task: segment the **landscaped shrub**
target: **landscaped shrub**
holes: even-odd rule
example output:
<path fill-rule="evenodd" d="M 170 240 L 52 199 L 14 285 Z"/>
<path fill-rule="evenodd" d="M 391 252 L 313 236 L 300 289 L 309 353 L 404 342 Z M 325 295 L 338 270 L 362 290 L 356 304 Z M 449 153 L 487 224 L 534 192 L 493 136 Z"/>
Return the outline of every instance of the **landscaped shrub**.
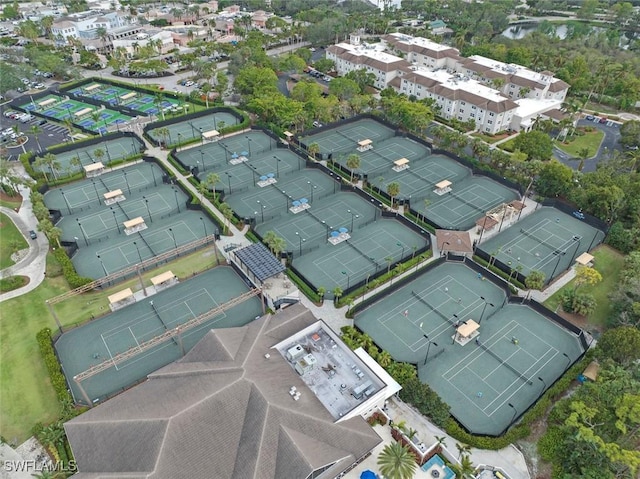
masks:
<path fill-rule="evenodd" d="M 58 399 L 61 403 L 68 402 L 72 402 L 73 400 L 67 386 L 65 378 L 62 372 L 61 367 L 53 348 L 51 330 L 47 327 L 37 333 L 36 337 L 42 357 L 49 374 L 52 385 L 56 393 Z"/>
<path fill-rule="evenodd" d="M 63 274 L 70 287 L 74 289 L 89 283 L 94 279 L 78 275 L 72 262 L 63 248 L 56 248 L 54 251 L 54 255 L 56 259 L 62 267 Z"/>
<path fill-rule="evenodd" d="M 449 419 L 450 415 L 449 406 L 426 384 L 416 377 L 404 383 L 400 393 L 400 397 L 403 401 L 408 402 L 415 406 L 422 414 L 430 418 L 433 423 L 440 427 L 444 427 Z"/>
<path fill-rule="evenodd" d="M 290 269 L 287 269 L 287 275 L 308 298 L 315 303 L 319 303 L 321 300 L 320 296 L 310 287 L 298 276 Z"/>

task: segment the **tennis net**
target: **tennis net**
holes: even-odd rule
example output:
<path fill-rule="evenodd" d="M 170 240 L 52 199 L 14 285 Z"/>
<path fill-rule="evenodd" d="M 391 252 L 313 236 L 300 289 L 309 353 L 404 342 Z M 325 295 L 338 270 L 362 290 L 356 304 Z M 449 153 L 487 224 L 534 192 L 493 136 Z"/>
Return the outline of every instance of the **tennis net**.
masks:
<path fill-rule="evenodd" d="M 486 351 L 503 365 L 509 369 L 521 379 L 529 385 L 533 385 L 532 381 L 506 362 L 487 347 L 479 341 L 477 343 L 482 349 Z"/>
<path fill-rule="evenodd" d="M 520 231 L 522 234 L 528 237 L 533 239 L 537 242 L 543 245 L 552 250 L 559 250 L 560 248 L 555 246 L 531 233 L 531 232 L 521 228 Z"/>
<path fill-rule="evenodd" d="M 450 192 L 451 196 L 455 197 L 456 198 L 463 203 L 471 207 L 475 210 L 481 212 L 485 212 L 485 210 L 470 202 L 466 200 L 460 196 L 452 192 Z"/>
<path fill-rule="evenodd" d="M 415 297 L 433 311 L 446 321 L 455 326 L 455 321 L 450 318 L 449 318 L 442 313 L 434 307 L 419 295 L 419 294 L 412 290 L 411 292 L 414 297 Z"/>
<path fill-rule="evenodd" d="M 124 209 L 120 202 L 116 202 L 116 204 L 120 209 L 125 216 L 127 220 L 128 220 L 132 219 L 130 217 Z"/>
<path fill-rule="evenodd" d="M 364 257 L 377 267 L 380 267 L 380 264 L 371 257 L 369 256 L 360 249 L 354 245 L 354 244 L 347 240 L 346 243 L 357 252 L 362 256 Z"/>
<path fill-rule="evenodd" d="M 151 252 L 153 256 L 156 256 L 156 254 L 142 234 L 140 231 L 139 235 L 140 237 Z"/>

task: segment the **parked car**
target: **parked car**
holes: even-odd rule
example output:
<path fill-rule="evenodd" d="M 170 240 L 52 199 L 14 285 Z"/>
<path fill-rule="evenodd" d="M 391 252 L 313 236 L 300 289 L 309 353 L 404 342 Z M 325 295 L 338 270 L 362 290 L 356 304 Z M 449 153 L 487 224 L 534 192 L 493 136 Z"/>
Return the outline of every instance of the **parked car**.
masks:
<path fill-rule="evenodd" d="M 41 119 L 35 123 L 37 124 L 35 125 L 43 125 L 47 123 L 47 120 L 45 119 Z"/>
<path fill-rule="evenodd" d="M 16 113 L 16 112 L 12 110 L 8 110 L 4 112 L 4 116 L 8 118 L 12 116 L 11 115 Z"/>
<path fill-rule="evenodd" d="M 29 235 L 31 239 L 36 239 L 37 237 L 37 233 L 33 230 L 29 230 Z"/>
<path fill-rule="evenodd" d="M 592 121 L 594 120 L 594 116 L 592 115 L 586 115 L 585 119 L 588 121 Z"/>
<path fill-rule="evenodd" d="M 26 123 L 34 119 L 34 117 L 33 116 L 29 114 L 22 115 L 19 119 L 21 123 Z"/>

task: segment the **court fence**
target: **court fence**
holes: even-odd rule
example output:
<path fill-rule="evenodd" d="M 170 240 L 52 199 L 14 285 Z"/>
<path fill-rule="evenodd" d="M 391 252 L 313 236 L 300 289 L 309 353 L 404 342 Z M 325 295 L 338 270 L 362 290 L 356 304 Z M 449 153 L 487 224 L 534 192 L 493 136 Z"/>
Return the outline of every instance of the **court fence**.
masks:
<path fill-rule="evenodd" d="M 604 221 L 588 213 L 582 212 L 576 205 L 565 200 L 559 199 L 546 199 L 542 202 L 542 206 L 549 206 L 557 209 L 568 215 L 573 216 L 576 211 L 579 211 L 585 216 L 581 221 L 603 232 L 607 236 L 610 226 Z"/>
<path fill-rule="evenodd" d="M 219 134 L 227 134 L 247 128 L 250 124 L 248 116 L 246 116 L 239 110 L 232 107 L 216 107 L 209 109 L 200 111 L 172 118 L 154 122 L 146 125 L 143 129 L 143 135 L 149 142 L 155 146 L 162 146 L 162 142 L 149 134 L 150 131 L 180 123 L 183 123 L 217 113 L 228 113 L 236 118 L 236 124 L 225 126 Z M 185 167 L 175 156 L 176 149 L 173 149 L 170 153 L 183 167 L 187 172 L 189 168 Z M 195 138 L 194 141 L 200 141 L 200 138 Z M 190 143 L 193 141 L 185 142 Z"/>

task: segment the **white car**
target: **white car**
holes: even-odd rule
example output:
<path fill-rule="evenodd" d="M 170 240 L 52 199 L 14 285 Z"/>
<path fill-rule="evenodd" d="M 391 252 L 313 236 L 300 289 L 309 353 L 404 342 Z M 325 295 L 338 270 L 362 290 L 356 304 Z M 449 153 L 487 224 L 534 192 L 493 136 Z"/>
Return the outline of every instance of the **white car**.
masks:
<path fill-rule="evenodd" d="M 194 82 L 192 81 L 187 81 L 184 86 L 189 87 L 193 86 L 194 84 Z"/>
<path fill-rule="evenodd" d="M 14 132 L 13 128 L 7 128 L 0 133 L 5 136 L 12 134 Z"/>
<path fill-rule="evenodd" d="M 32 115 L 28 114 L 25 114 L 19 117 L 19 121 L 23 123 L 26 123 L 34 118 Z"/>

